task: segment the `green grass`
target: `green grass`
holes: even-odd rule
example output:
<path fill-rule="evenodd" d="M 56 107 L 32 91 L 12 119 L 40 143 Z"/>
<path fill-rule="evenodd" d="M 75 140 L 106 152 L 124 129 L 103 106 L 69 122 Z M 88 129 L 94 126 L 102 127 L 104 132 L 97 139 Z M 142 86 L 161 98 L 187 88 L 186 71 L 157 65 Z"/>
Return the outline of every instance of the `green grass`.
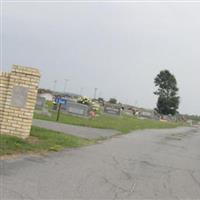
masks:
<path fill-rule="evenodd" d="M 180 125 L 181 124 L 169 122 L 163 122 L 152 120 L 145 119 L 143 120 L 135 118 L 131 116 L 126 116 L 116 117 L 104 115 L 101 115 L 93 119 L 84 118 L 70 115 L 67 115 L 62 113 L 60 116 L 59 122 L 69 124 L 83 126 L 98 128 L 107 129 L 113 129 L 118 131 L 122 133 L 126 133 L 139 129 L 151 129 L 170 128 L 174 128 Z M 52 121 L 56 121 L 56 113 L 52 111 L 52 116 L 50 117 L 37 114 L 34 115 L 34 118 L 37 119 Z"/>
<path fill-rule="evenodd" d="M 0 156 L 5 155 L 17 154 L 22 153 L 38 153 L 52 151 L 57 151 L 61 150 L 65 148 L 74 148 L 96 143 L 96 142 L 100 140 L 92 140 L 86 139 L 49 130 L 41 128 L 36 127 L 32 127 L 31 134 L 29 138 L 24 140 L 13 136 L 0 135 Z M 60 122 L 70 124 L 91 127 L 106 129 L 113 129 L 118 131 L 123 134 L 139 129 L 149 129 L 154 128 L 152 129 L 167 128 L 175 128 L 181 124 L 173 123 L 163 122 L 152 120 L 143 120 L 128 116 L 115 117 L 104 115 L 102 115 L 94 119 L 90 119 L 84 118 L 63 114 L 61 114 L 60 118 Z M 35 114 L 34 118 L 46 120 L 55 121 L 56 117 L 56 112 L 51 117 Z"/>
<path fill-rule="evenodd" d="M 50 110 L 52 110 L 53 104 L 53 102 L 51 101 L 46 101 L 46 107 Z"/>
<path fill-rule="evenodd" d="M 22 153 L 35 153 L 51 151 L 57 151 L 61 150 L 65 148 L 74 148 L 83 146 L 95 143 L 97 141 L 93 140 L 90 140 L 81 138 L 74 136 L 68 135 L 45 129 L 36 127 L 32 127 L 31 132 L 31 136 L 27 139 L 21 139 L 16 137 L 4 135 L 0 135 L 0 156 L 5 155 L 15 154 Z"/>

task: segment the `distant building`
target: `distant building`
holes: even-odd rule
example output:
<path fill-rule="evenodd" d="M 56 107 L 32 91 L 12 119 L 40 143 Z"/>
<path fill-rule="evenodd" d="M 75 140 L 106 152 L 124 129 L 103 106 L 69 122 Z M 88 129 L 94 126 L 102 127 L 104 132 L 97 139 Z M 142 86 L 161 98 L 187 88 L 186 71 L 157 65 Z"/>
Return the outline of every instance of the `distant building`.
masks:
<path fill-rule="evenodd" d="M 50 93 L 41 93 L 43 94 L 38 94 L 38 96 L 45 98 L 46 101 L 53 101 L 54 96 Z"/>

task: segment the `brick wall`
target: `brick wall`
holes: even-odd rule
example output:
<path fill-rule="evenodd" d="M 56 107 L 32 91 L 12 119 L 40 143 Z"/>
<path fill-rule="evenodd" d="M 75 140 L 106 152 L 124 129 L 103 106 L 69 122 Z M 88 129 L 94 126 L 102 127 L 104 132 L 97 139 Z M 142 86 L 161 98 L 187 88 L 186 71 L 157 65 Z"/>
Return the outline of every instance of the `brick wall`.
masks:
<path fill-rule="evenodd" d="M 15 65 L 14 64 L 11 73 L 1 73 L 0 76 L 0 134 L 4 134 L 16 136 L 23 138 L 27 138 L 30 134 L 30 130 L 32 122 L 33 113 L 36 101 L 37 95 L 38 86 L 40 78 L 40 74 L 38 69 L 26 67 Z"/>

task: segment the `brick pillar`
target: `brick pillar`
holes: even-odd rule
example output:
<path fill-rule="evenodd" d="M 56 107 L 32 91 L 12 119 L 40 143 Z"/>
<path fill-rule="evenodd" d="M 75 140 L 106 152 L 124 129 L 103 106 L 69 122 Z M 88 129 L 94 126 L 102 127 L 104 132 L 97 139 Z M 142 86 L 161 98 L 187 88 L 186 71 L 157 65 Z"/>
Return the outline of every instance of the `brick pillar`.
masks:
<path fill-rule="evenodd" d="M 1 127 L 3 119 L 4 109 L 5 103 L 7 98 L 7 94 L 9 82 L 10 76 L 8 73 L 0 73 L 0 134 L 1 132 Z"/>
<path fill-rule="evenodd" d="M 10 135 L 17 136 L 22 138 L 26 138 L 30 135 L 30 131 L 32 123 L 32 119 L 36 101 L 37 96 L 37 92 L 40 78 L 40 74 L 38 69 L 26 67 L 15 65 L 14 64 L 12 70 L 9 76 L 4 82 L 5 84 L 0 87 L 4 86 L 4 97 L 6 94 L 6 97 L 3 108 L 1 119 L 0 133 Z M 5 86 L 7 80 L 7 84 Z"/>

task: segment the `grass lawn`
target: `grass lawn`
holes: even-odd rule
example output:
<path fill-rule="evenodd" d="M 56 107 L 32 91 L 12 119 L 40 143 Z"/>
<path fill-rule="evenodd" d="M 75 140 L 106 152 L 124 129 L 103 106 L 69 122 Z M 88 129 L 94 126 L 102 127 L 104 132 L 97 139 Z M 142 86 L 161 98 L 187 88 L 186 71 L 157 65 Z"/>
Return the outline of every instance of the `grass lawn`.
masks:
<path fill-rule="evenodd" d="M 23 153 L 38 153 L 52 151 L 57 151 L 61 150 L 65 148 L 74 148 L 96 143 L 99 140 L 92 140 L 86 139 L 49 130 L 41 128 L 36 127 L 32 127 L 30 137 L 24 140 L 13 136 L 0 135 L 0 156 L 7 155 Z M 123 134 L 139 129 L 149 129 L 154 128 L 152 129 L 167 128 L 175 128 L 181 124 L 175 123 L 163 122 L 152 120 L 146 120 L 148 119 L 143 120 L 128 116 L 114 117 L 113 116 L 101 115 L 94 119 L 83 118 L 71 115 L 61 114 L 59 122 L 69 124 L 91 127 L 106 129 L 113 129 L 118 131 Z M 34 118 L 44 120 L 55 121 L 56 117 L 56 113 L 52 113 L 51 117 L 39 115 L 35 113 Z"/>
<path fill-rule="evenodd" d="M 69 124 L 83 126 L 98 128 L 107 129 L 113 129 L 118 131 L 122 133 L 126 133 L 139 129 L 149 129 L 170 128 L 174 128 L 179 126 L 181 124 L 169 122 L 163 122 L 152 120 L 145 119 L 145 120 L 138 119 L 131 116 L 126 116 L 116 117 L 104 115 L 99 116 L 94 119 L 83 118 L 75 116 L 65 114 L 61 113 L 60 117 L 59 122 Z M 35 113 L 34 118 L 37 119 L 52 121 L 56 121 L 56 113 L 52 111 L 52 116 L 50 117 L 38 114 Z"/>
<path fill-rule="evenodd" d="M 72 148 L 79 147 L 95 143 L 97 141 L 93 140 L 90 140 L 81 138 L 74 136 L 64 134 L 40 128 L 34 127 L 32 127 L 31 132 L 31 136 L 28 138 L 24 140 L 16 137 L 4 135 L 0 135 L 0 156 L 5 155 L 15 154 L 22 153 L 35 153 L 51 151 L 58 151 L 68 147 Z"/>

